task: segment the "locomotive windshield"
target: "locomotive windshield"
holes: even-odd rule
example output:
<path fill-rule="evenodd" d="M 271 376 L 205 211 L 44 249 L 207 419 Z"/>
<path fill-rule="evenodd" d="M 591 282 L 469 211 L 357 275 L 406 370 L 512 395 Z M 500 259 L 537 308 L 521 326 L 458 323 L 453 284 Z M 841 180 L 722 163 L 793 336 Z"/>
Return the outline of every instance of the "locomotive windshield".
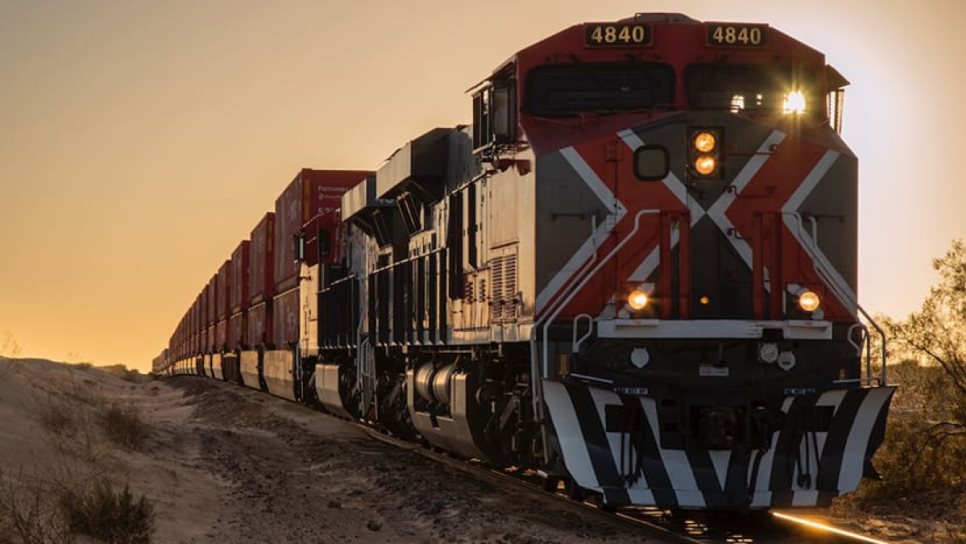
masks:
<path fill-rule="evenodd" d="M 669 66 L 655 63 L 584 64 L 552 65 L 540 67 L 531 71 L 527 79 L 527 95 L 526 104 L 529 112 L 537 116 L 552 117 L 564 117 L 582 113 L 610 113 L 651 108 L 670 105 L 673 101 L 674 91 L 674 72 Z"/>
<path fill-rule="evenodd" d="M 685 77 L 690 106 L 694 109 L 760 113 L 807 113 L 822 105 L 811 94 L 817 87 L 814 77 L 802 70 L 794 71 L 788 66 L 735 64 L 719 64 L 697 64 L 688 66 Z"/>

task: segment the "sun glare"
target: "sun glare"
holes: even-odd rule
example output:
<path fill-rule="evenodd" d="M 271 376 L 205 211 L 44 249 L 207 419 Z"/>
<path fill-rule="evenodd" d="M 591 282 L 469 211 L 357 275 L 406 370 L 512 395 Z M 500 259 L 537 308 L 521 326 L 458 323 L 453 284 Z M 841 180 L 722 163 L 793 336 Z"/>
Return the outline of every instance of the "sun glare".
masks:
<path fill-rule="evenodd" d="M 886 542 L 825 524 L 807 519 L 778 512 L 770 512 L 774 517 L 802 525 L 809 528 L 832 533 L 848 537 L 855 540 L 872 544 L 886 544 Z"/>
<path fill-rule="evenodd" d="M 806 107 L 806 103 L 804 95 L 800 90 L 795 90 L 790 92 L 785 96 L 783 108 L 785 114 L 801 114 L 805 112 Z"/>

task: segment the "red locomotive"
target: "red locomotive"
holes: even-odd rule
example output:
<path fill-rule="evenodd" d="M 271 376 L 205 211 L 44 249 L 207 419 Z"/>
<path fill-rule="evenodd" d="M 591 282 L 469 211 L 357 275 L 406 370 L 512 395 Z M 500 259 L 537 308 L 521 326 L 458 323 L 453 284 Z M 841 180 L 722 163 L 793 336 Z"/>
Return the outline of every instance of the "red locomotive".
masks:
<path fill-rule="evenodd" d="M 845 79 L 815 50 L 764 24 L 700 22 L 679 14 L 640 14 L 620 21 L 575 25 L 517 52 L 473 90 L 473 126 L 435 129 L 402 146 L 376 172 L 303 170 L 244 244 L 232 255 L 179 325 L 158 365 L 173 373 L 209 374 L 380 426 L 394 433 L 493 464 L 536 469 L 553 482 L 563 479 L 573 494 L 595 493 L 606 506 L 651 505 L 668 508 L 739 509 L 823 505 L 875 472 L 869 461 L 881 442 L 892 389 L 861 363 L 868 337 L 857 301 L 857 159 L 839 136 Z"/>

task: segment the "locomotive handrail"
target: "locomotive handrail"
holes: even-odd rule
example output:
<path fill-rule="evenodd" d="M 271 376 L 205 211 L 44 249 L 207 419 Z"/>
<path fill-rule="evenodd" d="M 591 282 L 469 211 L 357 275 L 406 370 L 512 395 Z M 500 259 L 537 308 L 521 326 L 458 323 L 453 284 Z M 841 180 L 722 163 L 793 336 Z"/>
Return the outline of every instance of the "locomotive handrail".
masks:
<path fill-rule="evenodd" d="M 866 369 L 865 377 L 861 377 L 857 379 L 852 379 L 836 380 L 832 383 L 858 383 L 861 385 L 870 384 L 877 379 L 872 377 L 872 368 L 871 363 L 872 359 L 871 352 L 871 338 L 868 329 L 862 322 L 851 325 L 846 335 L 846 339 L 856 350 L 858 356 L 861 362 L 863 354 L 863 345 L 865 349 Z M 858 342 L 853 341 L 852 335 L 855 330 L 860 331 L 860 337 Z"/>
<path fill-rule="evenodd" d="M 807 235 L 804 228 L 803 217 L 797 212 L 783 211 L 782 215 L 789 215 L 796 218 L 800 238 L 807 243 L 802 246 L 813 262 L 813 268 L 827 286 L 844 302 L 851 302 L 855 304 L 856 311 L 862 315 L 878 332 L 881 340 L 881 352 L 882 365 L 880 377 L 880 385 L 887 385 L 887 341 L 885 332 L 871 316 L 862 307 L 859 303 L 840 289 L 831 278 L 831 274 L 827 271 L 815 252 L 818 251 L 816 239 L 817 235 L 817 223 L 812 217 L 814 235 Z M 871 339 L 866 328 L 867 362 L 867 376 L 871 381 L 872 377 L 871 356 L 871 350 L 869 346 Z"/>
<path fill-rule="evenodd" d="M 655 215 L 661 213 L 663 210 L 655 209 L 647 209 L 636 212 L 634 219 L 634 227 L 621 241 L 617 243 L 605 257 L 598 262 L 589 273 L 585 275 L 581 281 L 569 291 L 569 293 L 546 320 L 543 327 L 543 350 L 541 359 L 543 372 L 540 377 L 547 376 L 549 371 L 548 358 L 548 328 L 564 308 L 601 268 L 605 264 L 628 242 L 635 236 L 640 229 L 640 220 L 645 215 Z"/>
<path fill-rule="evenodd" d="M 581 344 L 593 333 L 594 325 L 594 321 L 592 316 L 583 312 L 574 317 L 572 328 L 573 330 L 573 346 L 572 350 L 574 354 L 578 353 Z M 589 325 L 588 331 L 578 339 L 577 337 L 578 325 L 578 320 L 585 319 L 588 321 Z"/>
<path fill-rule="evenodd" d="M 882 365 L 881 372 L 881 385 L 887 385 L 887 341 L 885 332 L 879 324 L 866 312 L 862 306 L 857 304 L 857 308 L 865 318 L 876 330 L 880 336 Z M 869 348 L 867 360 L 869 367 L 869 375 L 871 378 L 871 349 Z M 867 340 L 867 344 L 871 344 L 871 336 Z"/>
<path fill-rule="evenodd" d="M 534 413 L 538 415 L 538 420 L 542 421 L 543 417 L 542 392 L 542 384 L 537 378 L 540 374 L 540 370 L 536 336 L 545 318 L 541 317 L 534 323 L 531 335 L 530 347 L 531 355 L 531 373 L 534 383 L 534 393 L 532 401 Z M 593 250 L 588 260 L 580 265 L 571 278 L 579 278 L 589 266 L 593 265 L 598 256 L 596 240 L 597 222 L 596 214 L 592 214 L 591 219 L 591 242 Z M 561 298 L 559 297 L 550 302 L 546 310 L 550 311 L 559 305 Z M 574 283 L 576 279 L 568 278 L 561 287 L 561 291 Z"/>
<path fill-rule="evenodd" d="M 805 232 L 802 216 L 797 212 L 782 211 L 782 215 L 789 215 L 795 218 L 797 222 L 797 228 L 800 239 L 805 242 L 802 246 L 812 261 L 814 270 L 821 278 L 826 285 L 845 303 L 853 303 L 858 308 L 858 302 L 851 296 L 843 291 L 832 279 L 830 274 L 824 268 L 818 256 L 815 252 L 818 248 L 813 238 Z"/>

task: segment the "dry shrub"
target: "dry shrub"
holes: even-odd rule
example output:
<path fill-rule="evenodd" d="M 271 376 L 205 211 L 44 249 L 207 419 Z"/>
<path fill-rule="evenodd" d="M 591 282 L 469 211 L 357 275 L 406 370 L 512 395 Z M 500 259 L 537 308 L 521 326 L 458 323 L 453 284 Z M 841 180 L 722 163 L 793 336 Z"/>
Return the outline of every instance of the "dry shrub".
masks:
<path fill-rule="evenodd" d="M 23 350 L 23 346 L 17 342 L 13 334 L 8 331 L 4 331 L 0 340 L 0 356 L 5 356 L 15 358 L 21 354 Z"/>
<path fill-rule="evenodd" d="M 39 416 L 40 422 L 45 429 L 53 434 L 60 435 L 73 436 L 76 429 L 76 422 L 75 418 L 76 412 L 74 408 L 66 403 L 49 398 L 46 402 L 39 403 Z"/>
<path fill-rule="evenodd" d="M 946 377 L 945 372 L 937 366 L 922 366 L 913 361 L 906 361 L 900 364 L 890 366 L 891 380 L 899 385 L 888 422 L 885 441 L 874 458 L 874 465 L 882 476 L 882 481 L 866 481 L 852 499 L 866 510 L 917 516 L 935 519 L 966 519 L 966 436 L 957 424 L 944 419 L 949 413 L 949 409 L 959 404 L 956 397 L 962 393 Z"/>
<path fill-rule="evenodd" d="M 132 369 L 124 372 L 120 377 L 124 380 L 133 383 L 141 383 L 143 376 L 138 370 Z"/>
<path fill-rule="evenodd" d="M 86 370 L 91 369 L 93 365 L 91 363 L 87 362 L 79 362 L 74 365 L 77 369 L 82 370 Z"/>
<path fill-rule="evenodd" d="M 103 406 L 105 400 L 78 384 L 71 378 L 64 389 L 59 389 L 56 394 L 49 394 L 44 397 L 35 394 L 38 410 L 38 421 L 46 432 L 45 440 L 57 451 L 88 462 L 97 462 L 105 454 L 97 423 L 98 410 Z"/>
<path fill-rule="evenodd" d="M 52 487 L 45 482 L 21 470 L 16 474 L 6 474 L 0 469 L 0 526 L 3 532 L 16 535 L 23 544 L 59 544 L 75 541 L 62 511 L 55 501 L 50 501 Z"/>
<path fill-rule="evenodd" d="M 69 528 L 72 532 L 93 537 L 112 544 L 146 544 L 150 542 L 154 529 L 155 516 L 153 506 L 143 495 L 136 500 L 127 485 L 120 491 L 115 491 L 109 480 L 101 479 L 81 493 L 67 494 L 63 495 L 60 502 L 66 517 Z"/>
<path fill-rule="evenodd" d="M 6 475 L 0 470 L 0 528 L 5 533 L 13 534 L 24 544 L 58 544 L 74 542 L 76 535 L 86 535 L 111 544 L 140 544 L 149 543 L 154 532 L 155 516 L 152 503 L 143 495 L 136 499 L 126 484 L 122 491 L 116 491 L 109 481 L 95 471 L 67 460 L 54 467 L 49 467 L 40 475 L 22 470 L 15 475 Z"/>
<path fill-rule="evenodd" d="M 100 414 L 99 422 L 106 436 L 111 442 L 130 450 L 139 450 L 150 435 L 149 427 L 142 419 L 139 411 L 134 406 L 125 406 L 113 403 L 102 409 Z"/>

